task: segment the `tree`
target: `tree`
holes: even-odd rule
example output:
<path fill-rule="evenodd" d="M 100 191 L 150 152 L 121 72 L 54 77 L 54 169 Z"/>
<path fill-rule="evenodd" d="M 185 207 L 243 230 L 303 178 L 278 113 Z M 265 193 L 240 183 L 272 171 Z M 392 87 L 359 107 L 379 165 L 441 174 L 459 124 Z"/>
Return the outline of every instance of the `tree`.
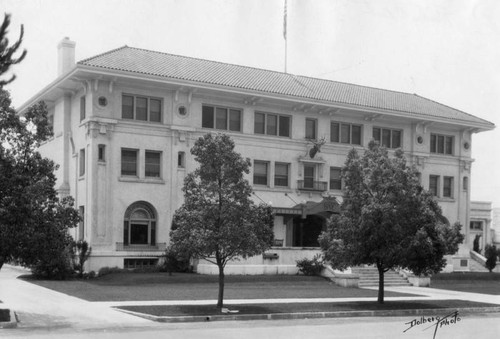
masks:
<path fill-rule="evenodd" d="M 477 233 L 473 241 L 473 251 L 480 254 L 481 252 L 480 246 L 480 242 L 481 236 L 478 234 Z"/>
<path fill-rule="evenodd" d="M 497 257 L 498 255 L 496 246 L 488 244 L 485 248 L 486 265 L 486 267 L 489 271 L 490 273 L 496 267 Z"/>
<path fill-rule="evenodd" d="M 73 206 L 73 200 L 70 196 L 60 200 L 55 189 L 56 179 L 54 172 L 57 167 L 52 160 L 42 157 L 37 150 L 41 142 L 46 141 L 52 133 L 48 125 L 46 105 L 42 102 L 34 105 L 28 109 L 24 117 L 20 117 L 12 107 L 9 92 L 0 89 L 0 175 L 1 179 L 0 184 L 0 269 L 6 261 L 14 260 L 33 269 L 34 273 L 47 277 L 55 276 L 61 277 L 62 272 L 68 270 L 66 252 L 71 240 L 68 233 L 68 228 L 76 226 L 80 219 L 78 212 Z"/>
<path fill-rule="evenodd" d="M 456 252 L 459 243 L 463 242 L 463 236 L 460 232 L 460 223 L 450 226 L 444 223 L 440 207 L 430 193 L 424 190 L 419 183 L 416 169 L 407 165 L 403 152 L 397 149 L 391 159 L 386 149 L 372 140 L 361 158 L 355 149 L 350 151 L 342 172 L 345 188 L 340 214 L 329 219 L 327 230 L 320 237 L 320 244 L 326 258 L 334 268 L 343 270 L 351 266 L 366 264 L 374 264 L 379 274 L 378 303 L 384 303 L 384 272 L 399 267 L 408 269 L 417 275 L 425 275 L 438 272 L 445 266 L 444 255 Z"/>
<path fill-rule="evenodd" d="M 78 276 L 78 277 L 83 278 L 85 269 L 84 270 L 85 263 L 91 255 L 92 249 L 89 245 L 86 240 L 80 240 L 76 241 L 72 240 L 71 242 L 70 251 L 72 259 L 72 265 Z"/>
<path fill-rule="evenodd" d="M 219 290 L 217 308 L 222 308 L 223 304 L 224 282 L 224 268 L 229 261 L 240 257 L 244 258 L 257 255 L 262 253 L 271 246 L 273 239 L 273 233 L 272 229 L 273 217 L 271 208 L 266 205 L 255 205 L 250 198 L 252 190 L 248 182 L 243 175 L 249 173 L 250 160 L 242 158 L 240 154 L 234 151 L 234 143 L 229 136 L 222 134 L 215 135 L 207 134 L 197 140 L 191 151 L 200 166 L 185 178 L 183 189 L 185 202 L 175 213 L 173 220 L 173 226 L 170 235 L 172 248 L 178 253 L 184 256 L 188 255 L 194 258 L 204 259 L 218 266 L 219 274 Z"/>
<path fill-rule="evenodd" d="M 3 89 L 3 85 L 10 83 L 16 78 L 13 74 L 9 80 L 0 80 L 0 179 L 0 240 L 0 269 L 6 261 L 14 260 L 32 268 L 36 272 L 41 272 L 45 276 L 60 275 L 68 269 L 67 251 L 70 240 L 68 228 L 76 226 L 80 219 L 78 213 L 73 207 L 73 200 L 70 196 L 60 200 L 54 187 L 56 182 L 54 172 L 57 167 L 51 160 L 42 157 L 37 150 L 41 143 L 47 140 L 52 134 L 48 122 L 46 105 L 42 102 L 34 105 L 28 109 L 24 116 L 20 117 L 12 107 L 9 93 Z M 25 49 L 18 57 L 13 56 L 19 51 L 23 36 L 23 25 L 18 41 L 10 46 L 7 36 L 11 16 L 6 14 L 0 29 L 0 76 L 4 75 L 12 66 L 22 61 L 27 53 Z"/>
<path fill-rule="evenodd" d="M 26 50 L 22 51 L 20 56 L 16 57 L 14 56 L 17 52 L 21 45 L 24 33 L 24 29 L 22 25 L 19 39 L 13 44 L 9 47 L 9 41 L 7 37 L 8 32 L 8 28 L 10 24 L 10 14 L 5 14 L 3 23 L 0 27 L 0 75 L 4 74 L 8 71 L 11 66 L 19 63 L 23 60 L 26 55 Z M 0 89 L 5 85 L 11 82 L 16 78 L 13 74 L 9 80 L 0 80 Z"/>

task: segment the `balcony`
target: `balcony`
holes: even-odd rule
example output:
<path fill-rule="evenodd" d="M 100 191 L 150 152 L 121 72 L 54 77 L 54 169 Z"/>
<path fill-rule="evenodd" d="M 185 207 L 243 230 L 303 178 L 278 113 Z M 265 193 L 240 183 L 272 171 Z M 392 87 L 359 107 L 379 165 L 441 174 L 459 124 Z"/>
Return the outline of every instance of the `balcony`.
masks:
<path fill-rule="evenodd" d="M 125 245 L 125 244 L 121 242 L 117 242 L 116 245 L 116 251 L 125 251 L 146 252 L 152 252 L 165 251 L 166 247 L 166 243 L 158 243 L 155 245 Z"/>
<path fill-rule="evenodd" d="M 328 188 L 328 182 L 324 181 L 303 180 L 298 180 L 297 183 L 297 187 L 299 190 L 310 191 L 326 191 Z"/>

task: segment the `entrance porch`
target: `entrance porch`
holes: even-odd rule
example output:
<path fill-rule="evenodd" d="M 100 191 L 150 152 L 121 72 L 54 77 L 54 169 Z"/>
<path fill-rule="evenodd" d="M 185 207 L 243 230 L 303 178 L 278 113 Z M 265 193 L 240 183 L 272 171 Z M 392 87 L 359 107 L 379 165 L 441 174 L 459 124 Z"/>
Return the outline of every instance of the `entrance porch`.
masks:
<path fill-rule="evenodd" d="M 274 246 L 264 253 L 250 258 L 230 261 L 226 266 L 225 273 L 231 275 L 241 274 L 245 275 L 272 274 L 298 274 L 298 269 L 295 262 L 304 258 L 311 259 L 316 255 L 321 253 L 318 242 L 318 238 L 322 231 L 326 229 L 326 221 L 332 214 L 339 213 L 340 207 L 336 199 L 332 197 L 327 197 L 319 202 L 307 202 L 291 208 L 274 208 L 275 215 L 274 224 L 274 233 L 275 237 Z M 217 266 L 205 260 L 198 260 L 194 265 L 196 272 L 202 274 L 219 274 Z"/>

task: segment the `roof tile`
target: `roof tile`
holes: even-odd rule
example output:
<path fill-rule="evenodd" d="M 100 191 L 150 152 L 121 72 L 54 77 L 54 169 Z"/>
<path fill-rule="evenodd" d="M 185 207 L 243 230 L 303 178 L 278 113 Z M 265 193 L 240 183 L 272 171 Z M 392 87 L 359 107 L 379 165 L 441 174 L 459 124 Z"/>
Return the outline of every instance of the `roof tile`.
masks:
<path fill-rule="evenodd" d="M 369 108 L 410 113 L 414 115 L 430 118 L 434 117 L 483 124 L 491 128 L 493 124 L 487 121 L 461 111 L 414 94 L 393 91 L 327 80 L 295 75 L 273 71 L 169 54 L 125 46 L 81 61 L 78 65 L 152 75 L 168 78 L 243 89 L 253 91 L 310 99 L 342 104 L 354 105 Z"/>

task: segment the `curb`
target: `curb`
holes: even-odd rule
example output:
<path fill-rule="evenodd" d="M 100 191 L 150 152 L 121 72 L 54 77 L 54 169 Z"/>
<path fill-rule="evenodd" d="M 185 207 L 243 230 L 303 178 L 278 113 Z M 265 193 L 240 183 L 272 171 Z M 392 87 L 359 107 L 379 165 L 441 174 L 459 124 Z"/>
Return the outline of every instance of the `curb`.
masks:
<path fill-rule="evenodd" d="M 13 310 L 9 310 L 10 316 L 10 321 L 6 322 L 0 322 L 0 330 L 1 328 L 6 329 L 11 328 L 15 328 L 17 327 L 18 319 L 17 315 Z"/>
<path fill-rule="evenodd" d="M 387 310 L 365 311 L 347 311 L 325 312 L 309 312 L 287 313 L 255 314 L 228 314 L 201 316 L 157 316 L 116 308 L 116 310 L 157 322 L 173 323 L 190 322 L 228 321 L 266 320 L 306 319 L 334 318 L 357 317 L 382 317 L 436 315 L 440 315 L 450 313 L 457 311 L 462 314 L 487 313 L 495 313 L 500 312 L 500 306 L 494 307 L 480 307 L 458 308 L 425 309 L 403 310 Z"/>

